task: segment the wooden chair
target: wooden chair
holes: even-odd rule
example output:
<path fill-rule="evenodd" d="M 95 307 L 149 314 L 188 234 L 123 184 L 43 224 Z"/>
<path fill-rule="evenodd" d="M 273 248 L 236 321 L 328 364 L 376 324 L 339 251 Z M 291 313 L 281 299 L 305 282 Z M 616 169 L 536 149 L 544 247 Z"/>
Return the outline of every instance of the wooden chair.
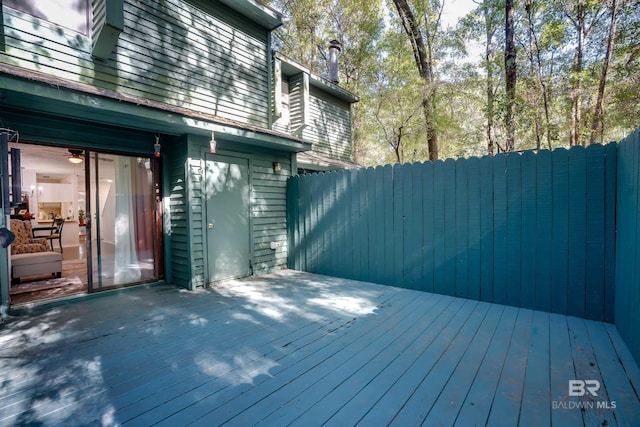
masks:
<path fill-rule="evenodd" d="M 62 232 L 65 220 L 61 218 L 54 220 L 50 235 L 42 236 L 50 242 L 52 252 L 54 249 L 53 244 L 53 240 L 57 239 L 59 243 L 61 254 L 63 251 L 61 240 Z"/>

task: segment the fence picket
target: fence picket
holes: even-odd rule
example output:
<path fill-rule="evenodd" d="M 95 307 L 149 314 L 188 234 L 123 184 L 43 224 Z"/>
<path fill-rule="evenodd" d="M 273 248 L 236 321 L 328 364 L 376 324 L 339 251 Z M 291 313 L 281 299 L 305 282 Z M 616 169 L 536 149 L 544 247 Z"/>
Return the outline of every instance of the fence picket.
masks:
<path fill-rule="evenodd" d="M 342 170 L 337 173 L 336 179 L 337 187 L 336 195 L 337 201 L 336 208 L 338 212 L 337 219 L 337 229 L 338 233 L 337 244 L 335 247 L 336 269 L 334 274 L 338 277 L 346 277 L 347 267 L 347 260 L 350 255 L 348 245 L 352 243 L 348 241 L 349 199 L 349 190 L 347 184 L 348 179 L 347 175 L 347 171 Z"/>
<path fill-rule="evenodd" d="M 586 151 L 586 191 L 585 224 L 586 228 L 585 263 L 585 317 L 589 319 L 602 319 L 604 315 L 604 306 L 602 302 L 604 298 L 605 274 L 603 261 L 605 257 L 605 229 L 606 225 L 605 210 L 605 150 L 603 145 L 590 145 Z"/>
<path fill-rule="evenodd" d="M 480 294 L 481 278 L 480 274 L 481 268 L 481 238 L 482 234 L 481 223 L 481 182 L 479 178 L 481 164 L 479 158 L 470 158 L 467 163 L 468 169 L 468 246 L 467 250 L 468 268 L 467 288 L 468 292 L 467 296 L 472 299 L 480 299 Z"/>
<path fill-rule="evenodd" d="M 481 254 L 480 273 L 480 299 L 484 301 L 494 302 L 494 261 L 495 257 L 494 250 L 494 203 L 493 180 L 494 171 L 493 158 L 486 156 L 480 159 L 480 221 L 481 233 L 480 250 Z"/>
<path fill-rule="evenodd" d="M 506 286 L 506 303 L 513 306 L 521 306 L 521 270 L 522 264 L 521 241 L 523 224 L 522 223 L 522 202 L 523 196 L 522 189 L 521 166 L 520 162 L 521 158 L 520 154 L 512 153 L 507 156 L 507 170 L 506 175 L 507 197 L 507 231 L 506 244 L 507 248 L 506 259 L 506 269 L 507 273 Z"/>
<path fill-rule="evenodd" d="M 310 199 L 309 206 L 309 223 L 310 229 L 309 234 L 311 238 L 309 247 L 310 253 L 310 258 L 308 261 L 309 267 L 309 271 L 318 273 L 318 260 L 321 235 L 321 230 L 317 227 L 318 217 L 318 212 L 321 207 L 322 198 L 318 195 L 319 189 L 319 179 L 310 179 L 310 188 L 309 195 Z M 319 174 L 317 178 L 322 177 Z"/>
<path fill-rule="evenodd" d="M 444 294 L 446 294 L 446 289 L 445 252 L 445 184 L 445 163 L 442 161 L 436 161 L 433 168 L 434 176 L 434 198 L 433 204 L 434 228 L 433 232 L 434 236 L 433 243 L 434 265 L 434 292 Z"/>
<path fill-rule="evenodd" d="M 309 177 L 303 176 L 301 182 L 301 198 L 303 206 L 303 222 L 301 228 L 301 232 L 305 238 L 302 241 L 301 250 L 303 253 L 303 263 L 305 270 L 311 268 L 310 257 L 311 259 L 309 246 L 312 241 L 310 226 L 310 209 L 311 205 L 310 190 L 310 185 Z"/>
<path fill-rule="evenodd" d="M 444 163 L 444 225 L 444 246 L 445 250 L 444 269 L 444 276 L 445 294 L 450 295 L 455 295 L 456 246 L 455 239 L 456 233 L 455 229 L 456 225 L 456 208 L 455 204 L 456 196 L 456 189 L 455 174 L 456 162 L 451 159 L 447 159 Z"/>
<path fill-rule="evenodd" d="M 521 256 L 520 255 L 521 306 L 527 308 L 535 308 L 536 272 L 537 261 L 536 240 L 537 229 L 536 212 L 536 185 L 537 181 L 536 156 L 533 152 L 529 151 L 522 154 L 521 159 L 521 198 L 522 202 L 521 215 L 521 240 L 520 244 Z"/>
<path fill-rule="evenodd" d="M 455 228 L 455 286 L 454 295 L 460 297 L 468 297 L 468 248 L 469 244 L 468 237 L 469 232 L 468 225 L 468 219 L 469 213 L 468 208 L 469 198 L 467 174 L 467 162 L 457 162 L 455 165 Z"/>
<path fill-rule="evenodd" d="M 410 239 L 412 248 L 410 273 L 412 284 L 412 289 L 423 289 L 422 278 L 423 274 L 422 267 L 424 254 L 423 249 L 423 204 L 422 200 L 423 188 L 423 176 L 422 172 L 424 168 L 422 163 L 415 163 L 412 168 L 412 214 Z"/>
<path fill-rule="evenodd" d="M 383 170 L 384 182 L 384 224 L 385 242 L 384 246 L 385 256 L 383 262 L 385 271 L 383 284 L 393 285 L 397 283 L 394 270 L 394 251 L 395 247 L 394 243 L 397 239 L 394 234 L 394 168 L 390 165 L 386 165 Z"/>
<path fill-rule="evenodd" d="M 415 289 L 415 284 L 412 275 L 412 266 L 416 258 L 416 248 L 413 246 L 412 233 L 416 233 L 413 229 L 413 220 L 415 212 L 413 206 L 413 166 L 409 163 L 400 165 L 402 184 L 402 208 L 400 221 L 402 232 L 402 259 L 401 266 L 403 281 L 403 287 L 411 289 Z"/>
<path fill-rule="evenodd" d="M 493 302 L 507 304 L 507 293 L 506 289 L 508 281 L 506 264 L 507 254 L 507 244 L 506 240 L 507 236 L 507 185 L 506 181 L 507 175 L 507 164 L 505 155 L 499 154 L 493 157 L 494 175 L 493 173 L 494 221 L 493 231 L 494 239 L 494 269 Z"/>
<path fill-rule="evenodd" d="M 385 219 L 384 188 L 385 186 L 383 166 L 379 166 L 374 169 L 375 185 L 375 204 L 376 220 L 373 226 L 374 233 L 369 236 L 373 241 L 374 252 L 372 253 L 369 261 L 374 271 L 374 283 L 384 283 L 385 265 L 384 261 L 385 257 L 385 227 L 384 229 Z"/>
<path fill-rule="evenodd" d="M 536 276 L 535 307 L 547 311 L 551 311 L 552 267 L 551 251 L 552 247 L 553 224 L 552 220 L 553 214 L 553 187 L 552 156 L 551 151 L 545 150 L 538 153 L 536 160 L 536 222 L 536 266 L 535 270 Z"/>
<path fill-rule="evenodd" d="M 584 289 L 585 277 L 586 231 L 586 180 L 587 176 L 586 167 L 586 150 L 582 147 L 576 147 L 569 152 L 569 198 L 568 202 L 569 234 L 568 273 L 569 282 L 568 286 L 567 305 L 568 314 L 584 317 L 585 300 Z"/>
<path fill-rule="evenodd" d="M 377 200 L 376 201 L 375 180 L 375 169 L 371 167 L 365 170 L 366 190 L 366 207 L 367 227 L 366 236 L 367 238 L 364 242 L 366 251 L 364 252 L 365 258 L 363 261 L 366 265 L 365 275 L 363 280 L 370 281 L 375 281 L 376 279 L 375 269 L 376 243 L 374 240 L 376 237 L 376 227 L 378 219 L 376 208 Z"/>
<path fill-rule="evenodd" d="M 422 266 L 422 281 L 420 289 L 425 291 L 434 292 L 434 231 L 435 227 L 434 222 L 434 164 L 431 162 L 424 162 L 422 169 L 422 211 L 423 215 L 422 222 L 423 261 Z"/>
<path fill-rule="evenodd" d="M 552 278 L 551 311 L 557 313 L 567 313 L 567 295 L 568 279 L 567 275 L 568 267 L 568 241 L 569 237 L 568 224 L 569 220 L 568 207 L 569 179 L 568 181 L 568 151 L 564 149 L 557 149 L 552 152 L 553 193 L 552 240 L 551 254 L 552 272 Z"/>
<path fill-rule="evenodd" d="M 609 143 L 605 149 L 605 223 L 605 256 L 604 260 L 605 278 L 604 313 L 604 320 L 611 323 L 615 322 L 615 255 L 616 203 L 617 169 L 617 143 Z"/>

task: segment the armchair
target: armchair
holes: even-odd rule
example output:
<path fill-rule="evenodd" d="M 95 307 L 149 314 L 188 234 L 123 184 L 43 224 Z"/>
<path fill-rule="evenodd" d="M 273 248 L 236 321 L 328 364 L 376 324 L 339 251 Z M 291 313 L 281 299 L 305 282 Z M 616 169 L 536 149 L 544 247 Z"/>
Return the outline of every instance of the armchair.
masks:
<path fill-rule="evenodd" d="M 49 246 L 46 238 L 33 238 L 31 222 L 17 219 L 10 219 L 10 229 L 16 236 L 14 241 L 10 247 L 12 255 L 40 252 L 49 252 Z"/>
<path fill-rule="evenodd" d="M 13 283 L 19 283 L 21 277 L 47 274 L 57 277 L 61 277 L 62 267 L 62 254 L 49 250 L 49 246 L 46 238 L 33 238 L 31 222 L 17 219 L 10 219 L 10 226 L 11 230 L 15 235 L 15 239 L 11 245 L 11 273 Z"/>

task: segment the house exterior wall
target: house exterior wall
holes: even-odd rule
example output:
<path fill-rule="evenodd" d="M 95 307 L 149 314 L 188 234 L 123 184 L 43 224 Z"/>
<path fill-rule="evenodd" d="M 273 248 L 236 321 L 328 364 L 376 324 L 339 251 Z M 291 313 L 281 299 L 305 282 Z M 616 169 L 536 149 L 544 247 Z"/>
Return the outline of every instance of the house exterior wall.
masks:
<path fill-rule="evenodd" d="M 302 138 L 313 143 L 311 152 L 335 159 L 346 161 L 352 161 L 352 140 L 351 111 L 350 104 L 322 91 L 315 86 L 311 86 L 310 91 L 309 107 L 310 123 L 304 130 L 302 134 Z"/>
<path fill-rule="evenodd" d="M 298 132 L 303 139 L 312 143 L 311 152 L 335 159 L 346 161 L 352 161 L 352 135 L 351 104 L 332 95 L 313 84 L 308 77 L 305 80 L 305 72 L 289 78 L 289 91 L 288 102 L 290 122 L 289 131 L 293 133 Z"/>
<path fill-rule="evenodd" d="M 189 217 L 188 183 L 186 169 L 187 161 L 187 152 L 184 148 L 187 144 L 188 138 L 184 136 L 175 138 L 174 143 L 168 145 L 165 151 L 164 180 L 164 238 L 166 266 L 166 277 L 167 281 L 183 287 L 190 288 L 192 260 L 191 262 L 190 245 Z"/>
<path fill-rule="evenodd" d="M 280 18 L 271 15 L 257 16 L 250 11 L 262 10 L 252 2 L 188 0 L 123 0 L 123 28 L 107 61 L 92 57 L 92 34 L 79 33 L 4 5 L 2 42 L 0 57 L 0 86 L 6 88 L 0 117 L 32 142 L 152 156 L 154 139 L 160 137 L 163 193 L 163 255 L 164 277 L 169 282 L 191 289 L 207 284 L 206 205 L 203 170 L 209 150 L 209 140 L 215 131 L 219 155 L 245 157 L 249 163 L 251 198 L 250 211 L 251 237 L 250 258 L 254 275 L 286 267 L 287 251 L 286 226 L 286 181 L 295 169 L 295 152 L 308 149 L 309 143 L 270 129 L 272 122 L 272 64 L 270 60 L 270 31 Z M 17 111 L 25 112 L 19 120 L 11 116 Z M 274 161 L 280 164 L 280 172 L 274 172 Z M 3 285 L 3 304 L 7 296 Z M 247 11 L 245 16 L 235 10 Z M 115 0 L 95 0 L 91 3 Z"/>
<path fill-rule="evenodd" d="M 170 199 L 168 205 L 168 218 L 164 221 L 172 227 L 167 233 L 167 256 L 171 259 L 170 268 L 173 282 L 191 289 L 207 285 L 206 272 L 206 230 L 205 157 L 204 153 L 208 150 L 208 139 L 196 136 L 189 136 L 171 152 L 171 165 L 167 167 L 175 172 L 170 174 L 170 187 L 166 193 Z M 229 155 L 249 159 L 250 179 L 250 197 L 251 251 L 250 255 L 254 275 L 285 268 L 287 263 L 286 211 L 286 182 L 292 171 L 290 153 L 275 151 L 259 150 L 243 148 L 232 150 L 235 144 L 222 140 L 217 151 L 220 155 Z M 282 169 L 278 172 L 273 171 L 273 162 L 279 162 Z M 277 242 L 281 247 L 271 250 L 271 242 Z"/>
<path fill-rule="evenodd" d="M 269 96 L 268 31 L 220 3 L 211 1 L 151 0 L 124 0 L 124 28 L 108 61 L 101 61 L 91 57 L 92 42 L 90 37 L 4 6 L 4 36 L 5 54 L 0 55 L 0 62 L 76 82 L 89 84 L 93 86 L 220 117 L 267 128 L 269 124 Z"/>

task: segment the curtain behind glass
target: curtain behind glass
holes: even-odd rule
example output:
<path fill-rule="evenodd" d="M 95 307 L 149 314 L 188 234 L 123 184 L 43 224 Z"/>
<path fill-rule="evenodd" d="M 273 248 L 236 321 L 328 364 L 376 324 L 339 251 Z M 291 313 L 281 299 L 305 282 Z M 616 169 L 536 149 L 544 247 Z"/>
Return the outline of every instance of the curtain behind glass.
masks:
<path fill-rule="evenodd" d="M 114 284 L 123 284 L 140 281 L 141 277 L 136 247 L 135 225 L 135 208 L 134 204 L 135 192 L 133 192 L 132 167 L 132 159 L 118 156 L 116 160 L 115 186 L 116 190 L 115 209 L 115 228 L 114 233 L 115 243 L 114 266 Z"/>

